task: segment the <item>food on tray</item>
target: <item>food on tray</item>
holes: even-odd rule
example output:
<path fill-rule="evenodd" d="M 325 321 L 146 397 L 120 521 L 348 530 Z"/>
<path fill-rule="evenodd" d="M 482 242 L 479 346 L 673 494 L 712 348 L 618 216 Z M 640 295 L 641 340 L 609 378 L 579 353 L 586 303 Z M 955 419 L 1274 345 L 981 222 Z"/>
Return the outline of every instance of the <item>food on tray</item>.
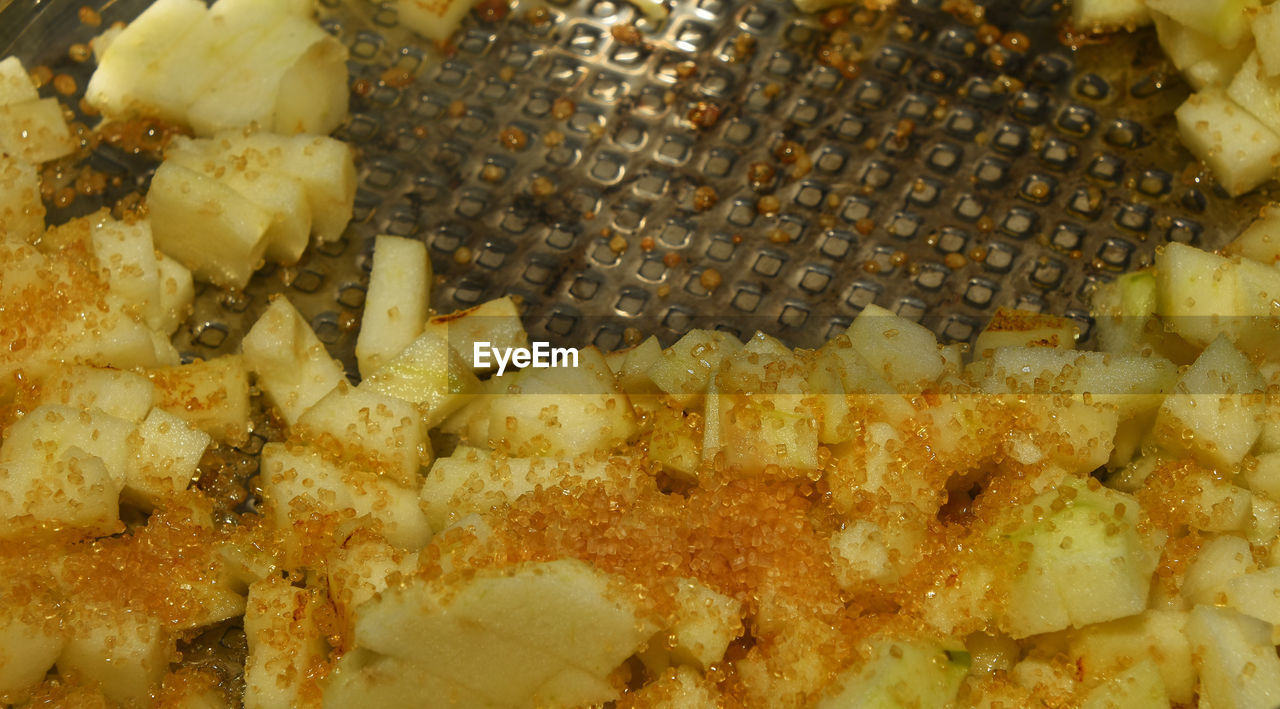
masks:
<path fill-rule="evenodd" d="M 294 264 L 310 242 L 339 239 L 352 215 L 354 168 L 348 146 L 282 126 L 278 109 L 255 129 L 214 132 L 280 98 L 269 91 L 231 102 L 208 62 L 264 61 L 267 88 L 304 73 L 328 86 L 323 62 L 273 35 L 279 26 L 312 27 L 307 3 L 222 0 L 212 7 L 164 0 L 100 47 L 99 96 L 119 111 L 165 111 L 212 137 L 171 140 L 140 212 L 95 214 L 46 229 L 36 170 L 28 160 L 0 159 L 0 625 L 0 701 L 73 706 L 345 707 L 349 706 L 892 707 L 909 706 L 1254 707 L 1280 704 L 1280 417 L 1275 317 L 1280 295 L 1280 226 L 1268 211 L 1219 254 L 1169 242 L 1153 266 L 1100 286 L 1094 297 L 1099 352 L 1077 351 L 1077 323 L 1048 315 L 1001 310 L 971 348 L 939 344 L 931 330 L 872 304 L 820 349 L 791 349 L 773 337 L 693 329 L 665 348 L 653 337 L 621 352 L 555 349 L 529 340 L 512 297 L 453 314 L 431 313 L 431 261 L 417 240 L 377 237 L 352 377 L 285 295 L 269 301 L 232 356 L 182 363 L 169 339 L 190 313 L 196 279 L 243 287 L 264 259 Z M 1215 125 L 1255 126 L 1230 90 L 1207 88 L 1180 112 L 1233 190 L 1263 178 L 1257 164 L 1214 152 Z M 1245 42 L 1235 14 L 1153 0 L 1157 23 L 1198 21 L 1214 43 Z M 231 670 L 200 660 L 196 638 L 229 626 L 244 627 L 243 664 Z M 1141 4 L 1078 2 L 1076 20 L 1102 26 L 1140 24 Z M 155 67 L 160 58 L 192 71 L 198 91 Z M 196 111 L 204 94 L 230 101 L 220 118 Z M 28 103 L 32 94 L 18 81 L 9 93 Z"/>

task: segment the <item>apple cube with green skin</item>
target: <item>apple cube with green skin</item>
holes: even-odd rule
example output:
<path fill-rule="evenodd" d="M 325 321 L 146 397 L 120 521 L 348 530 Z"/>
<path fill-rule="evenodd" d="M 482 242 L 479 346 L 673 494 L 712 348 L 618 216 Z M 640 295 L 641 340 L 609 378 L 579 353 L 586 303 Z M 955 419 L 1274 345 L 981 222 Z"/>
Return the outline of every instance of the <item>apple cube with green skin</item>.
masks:
<path fill-rule="evenodd" d="M 1075 28 L 1089 32 L 1112 31 L 1119 29 L 1131 31 L 1151 23 L 1151 17 L 1144 0 L 1076 0 L 1072 5 L 1072 24 Z"/>
<path fill-rule="evenodd" d="M 407 487 L 416 487 L 420 467 L 431 463 L 431 448 L 416 407 L 411 403 L 364 388 L 351 387 L 344 381 L 299 417 L 295 432 L 302 439 L 310 442 L 334 457 L 376 472 Z"/>
<path fill-rule="evenodd" d="M 357 647 L 379 655 L 340 665 L 333 674 L 326 694 L 353 697 L 346 683 L 363 683 L 356 676 L 386 661 L 400 662 L 434 678 L 434 685 L 456 696 L 496 706 L 580 706 L 618 699 L 618 690 L 606 679 L 624 660 L 639 649 L 657 628 L 643 615 L 637 598 L 608 575 L 583 562 L 567 559 L 521 564 L 502 569 L 479 571 L 455 585 L 415 578 L 387 590 L 360 608 L 355 635 Z M 405 693 L 413 703 L 386 706 L 419 706 L 421 694 Z M 340 706 L 332 696 L 326 696 L 326 706 Z"/>
<path fill-rule="evenodd" d="M 1231 609 L 1199 605 L 1191 611 L 1186 630 L 1200 675 L 1199 700 L 1217 709 L 1244 709 L 1248 707 L 1267 707 L 1280 705 L 1280 662 L 1271 639 L 1271 627 L 1267 623 L 1241 614 Z"/>
<path fill-rule="evenodd" d="M 269 443 L 263 447 L 260 466 L 264 499 L 278 527 L 288 529 L 296 517 L 315 512 L 355 518 L 366 517 L 381 524 L 383 536 L 392 544 L 405 549 L 419 549 L 431 539 L 431 527 L 418 503 L 418 490 L 401 486 L 369 471 L 331 462 L 314 449 L 304 446 L 289 446 L 279 443 Z"/>
<path fill-rule="evenodd" d="M 45 211 L 40 196 L 39 174 L 35 167 L 10 155 L 0 153 L 0 241 L 35 242 L 45 231 Z"/>
<path fill-rule="evenodd" d="M 248 654 L 244 669 L 244 705 L 246 709 L 288 709 L 302 705 L 303 687 L 311 681 L 312 668 L 327 659 L 328 649 L 319 620 L 321 606 L 324 602 L 315 590 L 295 587 L 287 579 L 273 576 L 251 585 L 244 620 L 245 633 L 248 643 Z"/>
<path fill-rule="evenodd" d="M 1150 10 L 1164 14 L 1183 25 L 1203 32 L 1225 47 L 1230 48 L 1250 38 L 1250 9 L 1258 7 L 1261 0 L 1226 0 L 1222 2 L 1204 2 L 1200 0 L 1147 0 Z"/>
<path fill-rule="evenodd" d="M 1187 449 L 1198 459 L 1210 465 L 1231 466 L 1239 464 L 1261 434 L 1264 403 L 1261 397 L 1265 384 L 1250 361 L 1225 338 L 1220 337 L 1212 342 L 1199 357 L 1180 377 L 1173 393 L 1167 396 L 1158 413 L 1154 431 L 1160 439 L 1175 450 Z"/>
<path fill-rule="evenodd" d="M 365 375 L 359 387 L 417 404 L 422 408 L 423 425 L 429 429 L 436 426 L 468 402 L 480 389 L 480 383 L 467 364 L 439 333 L 433 330 L 423 332 L 401 352 L 374 372 Z"/>
<path fill-rule="evenodd" d="M 171 658 L 176 651 L 176 639 L 163 626 L 159 619 L 140 613 L 125 612 L 119 609 L 100 609 L 89 606 L 82 606 L 72 611 L 68 640 L 56 663 L 59 673 L 98 688 L 113 702 L 127 706 L 138 706 L 147 703 L 168 669 Z"/>
<path fill-rule="evenodd" d="M 1169 699 L 1182 704 L 1193 703 L 1197 675 L 1185 629 L 1188 612 L 1181 610 L 1151 610 L 1134 616 L 1089 626 L 1072 632 L 1068 642 L 1070 655 L 1081 669 L 1085 681 L 1098 682 L 1114 676 L 1122 668 L 1148 662 L 1154 663 Z"/>
<path fill-rule="evenodd" d="M 384 235 L 378 235 L 375 240 L 371 273 L 355 350 L 361 373 L 372 373 L 407 347 L 422 331 L 430 304 L 430 290 L 433 278 L 430 260 L 424 243 L 416 240 Z M 453 347 L 461 353 L 466 351 Z"/>
<path fill-rule="evenodd" d="M 927 642 L 883 639 L 873 642 L 866 660 L 842 672 L 827 689 L 815 705 L 815 709 L 839 709 L 843 707 L 856 707 L 868 709 L 896 709 L 900 707 L 949 707 L 954 701 L 962 683 L 969 671 L 968 653 L 949 651 Z"/>
<path fill-rule="evenodd" d="M 719 369 L 723 359 L 741 349 L 743 344 L 728 333 L 706 330 L 691 330 L 672 346 L 663 351 L 662 357 L 653 364 L 648 373 L 650 380 L 663 392 L 669 395 L 679 404 L 686 407 L 695 404 L 707 390 L 708 382 Z"/>
<path fill-rule="evenodd" d="M 529 344 L 528 336 L 520 319 L 518 306 L 511 296 L 504 296 L 458 312 L 429 318 L 423 329 L 435 331 L 444 336 L 449 344 L 472 368 L 477 374 L 498 369 L 497 363 L 491 358 L 484 364 L 477 363 L 475 356 L 475 342 L 486 342 L 494 349 L 513 348 L 527 348 Z"/>
<path fill-rule="evenodd" d="M 864 308 L 845 333 L 855 349 L 870 365 L 872 369 L 896 386 L 916 387 L 922 383 L 935 381 L 943 372 L 943 359 L 938 351 L 937 340 L 932 332 L 919 324 L 896 315 L 881 307 L 872 304 Z"/>
<path fill-rule="evenodd" d="M 342 382 L 346 381 L 343 369 L 329 354 L 308 323 L 285 296 L 275 298 L 241 341 L 245 365 L 257 375 L 259 385 L 288 425 L 296 424 L 303 413 Z"/>
<path fill-rule="evenodd" d="M 1004 536 L 1018 551 L 1026 570 L 1008 580 L 1009 596 L 1002 627 L 1016 638 L 1112 620 L 1140 613 L 1145 608 L 1152 575 L 1158 557 L 1136 531 L 1138 504 L 1134 498 L 1105 488 L 1094 490 L 1082 483 L 1072 482 L 1044 495 L 1015 512 L 1024 520 L 1022 529 Z"/>
<path fill-rule="evenodd" d="M 199 360 L 177 366 L 151 369 L 146 373 L 155 386 L 156 406 L 187 421 L 192 426 L 209 434 L 217 441 L 237 446 L 247 440 L 249 429 L 250 407 L 249 370 L 242 355 L 227 355 L 209 360 Z"/>
<path fill-rule="evenodd" d="M 1280 136 L 1217 88 L 1206 88 L 1191 96 L 1176 110 L 1175 114 L 1183 144 L 1198 158 L 1208 165 L 1221 186 L 1232 196 L 1242 195 L 1272 178 L 1280 161 Z"/>
<path fill-rule="evenodd" d="M 489 430 L 491 445 L 514 456 L 578 454 L 589 451 L 609 451 L 628 439 L 639 429 L 627 396 L 618 391 L 614 378 L 602 354 L 594 346 L 578 350 L 577 367 L 530 368 L 521 371 L 503 393 L 494 397 L 491 403 Z"/>

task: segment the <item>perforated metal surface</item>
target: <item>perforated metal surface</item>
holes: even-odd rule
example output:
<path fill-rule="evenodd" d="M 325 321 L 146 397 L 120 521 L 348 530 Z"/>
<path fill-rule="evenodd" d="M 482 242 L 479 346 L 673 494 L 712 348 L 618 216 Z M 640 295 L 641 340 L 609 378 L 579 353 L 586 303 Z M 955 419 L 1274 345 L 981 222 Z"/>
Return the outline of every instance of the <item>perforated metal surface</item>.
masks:
<path fill-rule="evenodd" d="M 308 314 L 321 338 L 349 361 L 368 271 L 370 236 L 382 232 L 424 239 L 439 277 L 433 303 L 442 313 L 508 293 L 522 296 L 535 338 L 616 347 L 629 327 L 670 340 L 692 325 L 773 332 L 793 345 L 812 345 L 832 334 L 871 301 L 928 324 L 947 340 L 968 340 L 997 305 L 1010 305 L 1086 318 L 1085 294 L 1093 282 L 1148 263 L 1155 247 L 1169 239 L 1218 246 L 1254 211 L 1262 195 L 1231 202 L 1196 181 L 1189 155 L 1176 143 L 1170 114 L 1187 90 L 1165 67 L 1150 33 L 1073 51 L 1059 41 L 1061 9 L 1040 0 L 990 3 L 984 20 L 1018 41 L 986 44 L 989 33 L 942 10 L 940 0 L 904 1 L 898 12 L 838 23 L 865 56 L 853 73 L 820 62 L 834 36 L 818 17 L 798 16 L 784 0 L 679 0 L 666 22 L 653 23 L 619 0 L 556 0 L 535 18 L 536 0 L 474 12 L 449 47 L 433 47 L 397 25 L 391 5 L 325 0 L 324 24 L 351 48 L 352 119 L 338 134 L 359 147 L 361 172 L 355 220 L 344 240 L 317 249 L 297 268 L 267 270 L 241 295 L 204 288 L 179 344 L 188 354 L 206 356 L 232 350 L 271 292 L 283 290 Z M 68 2 L 61 11 L 44 6 L 25 34 L 0 35 L 0 46 L 86 78 L 90 67 L 69 65 L 64 47 L 93 33 L 76 25 Z M 143 3 L 121 1 L 103 9 L 105 21 L 130 18 Z M 801 146 L 813 165 L 802 175 L 780 158 Z M 753 163 L 774 167 L 775 177 L 755 185 L 749 177 Z M 510 150 L 502 136 L 513 127 L 524 135 L 524 147 Z M 696 204 L 699 187 L 714 190 L 715 204 L 705 209 Z M 122 156 L 104 156 L 121 171 L 140 169 Z M 719 119 L 699 127 L 689 120 L 695 109 Z M 778 213 L 761 213 L 760 198 L 777 197 Z M 553 185 L 549 195 L 533 187 L 539 177 Z M 638 27 L 640 44 L 620 29 Z"/>

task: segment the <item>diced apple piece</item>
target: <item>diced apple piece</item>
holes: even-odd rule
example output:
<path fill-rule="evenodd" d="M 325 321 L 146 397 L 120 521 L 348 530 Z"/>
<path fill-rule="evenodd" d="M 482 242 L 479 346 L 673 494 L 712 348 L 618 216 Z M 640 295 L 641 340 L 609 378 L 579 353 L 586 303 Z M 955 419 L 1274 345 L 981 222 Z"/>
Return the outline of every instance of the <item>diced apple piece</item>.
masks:
<path fill-rule="evenodd" d="M 974 341 L 973 352 L 980 357 L 989 356 L 990 352 L 1000 347 L 1043 347 L 1073 351 L 1080 328 L 1067 318 L 1001 307 Z"/>
<path fill-rule="evenodd" d="M 1073 633 L 1069 642 L 1071 656 L 1080 668 L 1086 681 L 1095 682 L 1114 676 L 1122 668 L 1138 663 L 1154 662 L 1170 700 L 1184 704 L 1193 702 L 1196 677 L 1191 651 L 1185 632 L 1187 612 L 1179 610 L 1148 610 L 1139 615 L 1089 626 Z"/>
<path fill-rule="evenodd" d="M 1239 317 L 1239 274 L 1235 264 L 1223 257 L 1188 246 L 1174 242 L 1158 250 L 1155 259 L 1158 300 L 1158 312 L 1167 326 L 1194 344 L 1205 346 L 1215 339 L 1219 333 L 1234 331 L 1232 318 Z"/>
<path fill-rule="evenodd" d="M 1280 162 L 1280 136 L 1217 89 L 1205 89 L 1188 98 L 1175 112 L 1183 144 L 1198 158 L 1208 165 L 1218 181 L 1229 194 L 1236 196 L 1249 191 L 1271 178 Z"/>
<path fill-rule="evenodd" d="M 883 308 L 870 303 L 855 319 L 846 332 L 853 347 L 870 365 L 872 369 L 892 384 L 909 387 L 936 380 L 943 370 L 943 360 L 938 351 L 936 338 L 932 332 L 919 324 L 898 316 Z"/>
<path fill-rule="evenodd" d="M 109 698 L 120 705 L 141 705 L 149 701 L 151 693 L 157 688 L 176 652 L 175 641 L 156 618 L 117 609 L 100 609 L 86 606 L 73 611 L 69 639 L 57 662 L 58 672 L 98 687 Z"/>
<path fill-rule="evenodd" d="M 36 527 L 48 524 L 79 529 L 96 536 L 119 532 L 119 515 L 118 500 L 120 485 L 109 473 L 100 459 L 73 446 L 51 461 L 38 461 L 31 458 L 0 464 L 0 537 L 17 538 Z"/>
<path fill-rule="evenodd" d="M 148 375 L 156 387 L 156 406 L 183 419 L 196 428 L 210 434 L 217 441 L 238 445 L 247 439 L 249 428 L 250 397 L 247 366 L 242 355 L 228 355 L 210 360 L 199 360 L 183 365 L 149 370 Z"/>
<path fill-rule="evenodd" d="M 868 659 L 842 672 L 824 692 L 822 698 L 814 705 L 815 709 L 838 709 L 842 707 L 858 707 L 868 709 L 892 709 L 896 707 L 939 707 L 952 705 L 969 668 L 968 653 L 950 653 L 930 643 L 880 640 L 874 643 Z"/>
<path fill-rule="evenodd" d="M 733 336 L 723 332 L 706 330 L 692 330 L 663 352 L 661 359 L 654 363 L 647 375 L 655 385 L 682 405 L 686 406 L 701 400 L 710 379 L 719 370 L 722 359 L 742 348 L 742 343 Z"/>
<path fill-rule="evenodd" d="M 270 442 L 263 447 L 261 458 L 263 495 L 278 526 L 288 528 L 297 514 L 306 514 L 308 504 L 316 511 L 341 518 L 366 516 L 382 524 L 382 533 L 389 542 L 405 549 L 420 549 L 431 537 L 431 528 L 419 506 L 417 491 L 378 477 L 371 472 L 329 462 L 313 449 Z"/>
<path fill-rule="evenodd" d="M 514 456 L 579 454 L 583 452 L 610 450 L 630 437 L 637 429 L 634 413 L 625 395 L 618 392 L 612 373 L 598 349 L 587 347 L 579 351 L 577 367 L 530 368 L 521 371 L 503 394 L 494 397 L 491 403 L 489 431 L 491 443 Z"/>
<path fill-rule="evenodd" d="M 26 69 L 18 58 L 13 56 L 0 60 L 0 106 L 33 101 L 39 98 L 37 90 Z"/>
<path fill-rule="evenodd" d="M 454 586 L 414 579 L 388 590 L 362 608 L 355 635 L 357 646 L 415 665 L 491 705 L 583 706 L 618 699 L 618 690 L 605 678 L 644 643 L 656 628 L 643 617 L 636 597 L 613 584 L 610 577 L 581 561 L 566 559 L 548 562 L 522 564 L 498 570 L 480 571 Z"/>
<path fill-rule="evenodd" d="M 1199 459 L 1211 465 L 1233 466 L 1238 464 L 1249 451 L 1261 433 L 1264 404 L 1261 397 L 1265 384 L 1249 360 L 1225 339 L 1220 337 L 1212 342 L 1199 357 L 1180 377 L 1173 393 L 1166 397 L 1158 413 L 1154 430 L 1163 442 L 1176 450 L 1187 449 Z"/>
<path fill-rule="evenodd" d="M 287 709 L 314 703 L 305 699 L 316 690 L 307 686 L 312 685 L 315 668 L 327 659 L 328 649 L 320 622 L 322 601 L 313 590 L 293 586 L 289 580 L 275 576 L 250 585 L 244 623 L 249 652 L 244 669 L 244 705 L 246 709 Z"/>
<path fill-rule="evenodd" d="M 261 262 L 267 246 L 266 233 L 272 222 L 271 214 L 223 183 L 181 166 L 165 162 L 155 171 L 147 198 L 153 236 L 157 247 L 189 268 L 196 277 L 226 288 L 243 289 Z"/>
<path fill-rule="evenodd" d="M 1260 0 L 1226 0 L 1222 2 L 1203 2 L 1203 0 L 1147 0 L 1148 7 L 1152 10 L 1166 15 L 1183 25 L 1205 33 L 1223 46 L 1229 48 L 1250 37 L 1250 28 L 1249 21 L 1251 14 L 1248 10 L 1257 7 L 1261 4 Z"/>
<path fill-rule="evenodd" d="M 1053 392 L 1089 396 L 1092 403 L 1115 406 L 1125 418 L 1154 410 L 1176 383 L 1177 367 L 1163 357 L 1129 354 L 1058 350 L 1043 348 L 1009 347 L 994 350 L 983 386 L 990 393 L 1007 393 Z"/>
<path fill-rule="evenodd" d="M 691 417 L 685 415 L 682 411 L 661 405 L 654 408 L 649 417 L 652 427 L 649 437 L 649 445 L 648 452 L 650 459 L 662 465 L 668 473 L 687 480 L 695 480 L 702 463 L 701 433 Z"/>
<path fill-rule="evenodd" d="M 399 19 L 401 24 L 428 39 L 437 42 L 444 42 L 458 28 L 476 0 L 395 0 Z"/>
<path fill-rule="evenodd" d="M 157 267 L 160 285 L 158 316 L 147 324 L 157 331 L 166 335 L 172 334 L 189 317 L 194 297 L 194 285 L 191 271 L 174 259 L 157 252 Z"/>
<path fill-rule="evenodd" d="M 1220 604 L 1224 599 L 1223 593 L 1231 580 L 1256 569 L 1248 542 L 1242 538 L 1234 535 L 1223 534 L 1215 536 L 1203 545 L 1184 574 L 1181 591 L 1182 597 L 1192 604 Z"/>
<path fill-rule="evenodd" d="M 157 93 L 157 79 L 167 71 L 166 61 L 175 49 L 184 44 L 207 12 L 207 5 L 199 0 L 157 0 L 113 40 L 103 54 L 86 90 L 86 101 L 107 116 L 126 117 L 140 115 L 151 115 L 177 122 L 184 122 L 186 107 L 181 96 L 168 96 Z"/>
<path fill-rule="evenodd" d="M 85 366 L 72 366 L 57 371 L 41 383 L 39 404 L 56 404 L 82 410 L 98 409 L 111 416 L 136 423 L 141 422 L 151 409 L 156 397 L 154 385 L 145 377 L 133 372 Z"/>
<path fill-rule="evenodd" d="M 62 105 L 55 98 L 50 98 L 0 106 L 0 152 L 6 152 L 34 165 L 66 156 L 74 152 L 76 145 L 63 114 Z"/>
<path fill-rule="evenodd" d="M 1266 126 L 1274 126 L 1280 118 L 1280 81 L 1269 77 L 1263 67 L 1257 51 L 1251 53 L 1232 79 L 1226 89 L 1227 97 L 1246 110 Z"/>
<path fill-rule="evenodd" d="M 205 451 L 211 443 L 211 438 L 207 433 L 192 428 L 181 418 L 162 409 L 154 409 L 139 426 L 133 464 L 129 467 L 124 489 L 125 497 L 150 506 L 159 505 L 165 498 L 187 488 Z"/>
<path fill-rule="evenodd" d="M 1267 75 L 1272 76 L 1280 75 L 1280 14 L 1270 5 L 1263 5 L 1254 11 L 1251 27 L 1255 40 L 1258 56 Z"/>
<path fill-rule="evenodd" d="M 743 633 L 741 618 L 742 605 L 740 601 L 712 589 L 697 580 L 683 578 L 678 580 L 675 598 L 677 606 L 676 620 L 670 631 L 675 646 L 672 651 L 673 657 L 679 663 L 690 664 L 704 670 L 721 661 L 729 644 Z"/>
<path fill-rule="evenodd" d="M 1097 32 L 1114 31 L 1120 29 L 1131 31 L 1151 23 L 1151 17 L 1143 0 L 1076 0 L 1072 4 L 1072 24 L 1075 28 L 1089 32 Z"/>
<path fill-rule="evenodd" d="M 817 418 L 807 386 L 807 370 L 793 353 L 774 339 L 758 333 L 740 351 L 725 358 L 717 375 L 720 446 L 718 450 L 703 448 L 704 460 L 720 454 L 728 467 L 742 474 L 762 474 L 777 471 L 787 474 L 819 468 Z"/>
<path fill-rule="evenodd" d="M 353 630 L 359 607 L 387 589 L 392 575 L 397 573 L 406 578 L 415 572 L 419 554 L 398 549 L 375 537 L 363 537 L 358 534 L 344 544 L 326 563 L 330 599 L 342 620 L 346 623 L 348 631 Z"/>
<path fill-rule="evenodd" d="M 95 257 L 105 273 L 108 286 L 126 302 L 137 309 L 149 327 L 156 329 L 162 324 L 163 311 L 160 296 L 160 279 L 155 248 L 149 224 L 145 221 L 126 223 L 112 219 L 104 214 L 93 223 L 90 237 Z"/>
<path fill-rule="evenodd" d="M 1195 64 L 1211 58 L 1216 54 L 1229 53 L 1215 39 L 1189 26 L 1182 24 L 1162 13 L 1149 10 L 1154 22 L 1158 40 L 1165 54 L 1178 70 L 1183 71 Z M 1195 86 L 1196 90 L 1203 87 Z"/>
<path fill-rule="evenodd" d="M 1274 266 L 1280 259 L 1280 208 L 1273 204 L 1264 206 L 1260 217 L 1255 220 L 1224 248 L 1225 253 L 1244 257 L 1268 266 Z"/>
<path fill-rule="evenodd" d="M 244 363 L 257 375 L 259 385 L 289 426 L 296 424 L 302 414 L 341 382 L 346 381 L 343 369 L 329 354 L 308 323 L 285 296 L 275 298 L 242 340 Z"/>
<path fill-rule="evenodd" d="M 384 235 L 375 238 L 373 261 L 355 352 L 361 374 L 372 373 L 401 352 L 422 332 L 430 304 L 430 291 L 433 278 L 430 260 L 423 241 Z M 466 357 L 466 350 L 453 346 L 455 350 Z"/>
<path fill-rule="evenodd" d="M 1082 699 L 1080 709 L 1167 709 L 1170 705 L 1170 700 L 1162 678 L 1155 664 L 1150 660 L 1143 660 L 1089 690 Z"/>
<path fill-rule="evenodd" d="M 244 159 L 228 159 L 218 154 L 218 141 L 191 140 L 178 137 L 174 139 L 165 153 L 165 161 L 200 173 L 224 184 L 269 213 L 271 221 L 264 238 L 266 242 L 265 256 L 275 262 L 292 266 L 299 260 L 309 243 L 312 226 L 311 206 L 301 180 L 279 171 L 278 167 L 267 162 L 260 153 L 246 155 Z"/>
<path fill-rule="evenodd" d="M 430 429 L 438 424 L 468 401 L 470 396 L 480 390 L 480 383 L 464 360 L 450 347 L 437 331 L 424 331 L 400 353 L 373 373 L 365 375 L 360 387 L 418 404 L 424 409 L 423 425 Z"/>
<path fill-rule="evenodd" d="M 257 164 L 267 164 L 285 174 L 300 180 L 306 192 L 311 211 L 313 235 L 321 242 L 331 242 L 341 237 L 352 217 L 356 186 L 356 173 L 352 148 L 344 142 L 322 136 L 300 135 L 290 137 L 267 133 L 244 134 L 234 132 L 215 136 L 215 140 L 228 159 L 241 159 Z"/>
<path fill-rule="evenodd" d="M 1251 707 L 1275 706 L 1280 704 L 1280 662 L 1270 638 L 1271 630 L 1268 624 L 1228 609 L 1198 605 L 1191 612 L 1186 631 L 1192 645 L 1201 680 L 1199 694 L 1201 703 L 1210 705 L 1215 709 L 1245 709 Z"/>
<path fill-rule="evenodd" d="M 114 482 L 117 492 L 126 480 L 130 457 L 128 439 L 137 427 L 132 422 L 109 415 L 100 410 L 85 410 L 67 406 L 46 404 L 35 408 L 8 428 L 3 446 L 0 446 L 0 464 L 14 464 L 20 462 L 49 466 L 53 465 L 73 447 L 100 459 Z"/>
<path fill-rule="evenodd" d="M 1022 508 L 1019 514 L 1026 520 L 1024 529 L 1008 536 L 1015 543 L 1030 543 L 1025 570 L 1011 580 L 1003 629 L 1016 638 L 1135 615 L 1144 609 L 1157 557 L 1138 535 L 1136 526 L 1139 504 L 1132 497 L 1104 488 L 1093 490 L 1082 483 L 1075 483 L 1048 493 Z M 1036 511 L 1052 511 L 1036 522 Z"/>
<path fill-rule="evenodd" d="M 343 381 L 298 418 L 297 427 L 301 437 L 332 457 L 384 475 L 404 486 L 417 487 L 419 467 L 431 464 L 431 449 L 416 408 L 408 402 L 365 388 L 352 387 Z"/>
<path fill-rule="evenodd" d="M 528 348 L 530 343 L 526 332 L 519 316 L 519 309 L 512 297 L 504 296 L 458 312 L 432 317 L 427 321 L 425 329 L 435 330 L 445 336 L 450 346 L 478 373 L 496 370 L 498 365 L 492 356 L 486 365 L 478 366 L 476 359 L 476 343 L 488 343 L 487 349 Z"/>
<path fill-rule="evenodd" d="M 18 702 L 25 700 L 30 693 L 44 678 L 62 652 L 67 640 L 58 618 L 35 617 L 39 606 L 18 602 L 6 592 L 7 602 L 0 612 L 0 700 Z"/>
<path fill-rule="evenodd" d="M 324 694 L 324 708 L 339 709 L 346 707 L 374 706 L 384 709 L 416 709 L 422 706 L 423 697 L 429 697 L 445 706 L 488 706 L 494 703 L 483 694 L 461 686 L 435 668 L 403 659 L 381 655 L 357 648 L 341 657 L 327 681 Z"/>
<path fill-rule="evenodd" d="M 33 242 L 45 232 L 45 209 L 41 200 L 39 176 L 37 168 L 0 151 L 0 241 Z"/>
<path fill-rule="evenodd" d="M 899 530 L 896 534 L 869 520 L 854 520 L 830 538 L 835 575 L 843 589 L 854 589 L 870 581 L 883 584 L 895 583 L 903 572 L 903 564 L 915 558 L 914 549 L 923 539 L 923 535 L 908 529 Z"/>
<path fill-rule="evenodd" d="M 1248 616 L 1262 620 L 1273 625 L 1280 624 L 1280 567 L 1273 567 L 1254 573 L 1247 573 L 1235 576 L 1226 583 L 1223 592 L 1227 605 Z"/>
<path fill-rule="evenodd" d="M 229 57 L 225 68 L 202 95 L 195 97 L 189 109 L 191 124 L 198 134 L 206 135 L 256 124 L 266 130 L 285 135 L 300 133 L 327 135 L 344 122 L 348 112 L 346 46 L 330 36 L 309 17 L 289 16 L 265 28 L 265 34 L 239 56 Z"/>

